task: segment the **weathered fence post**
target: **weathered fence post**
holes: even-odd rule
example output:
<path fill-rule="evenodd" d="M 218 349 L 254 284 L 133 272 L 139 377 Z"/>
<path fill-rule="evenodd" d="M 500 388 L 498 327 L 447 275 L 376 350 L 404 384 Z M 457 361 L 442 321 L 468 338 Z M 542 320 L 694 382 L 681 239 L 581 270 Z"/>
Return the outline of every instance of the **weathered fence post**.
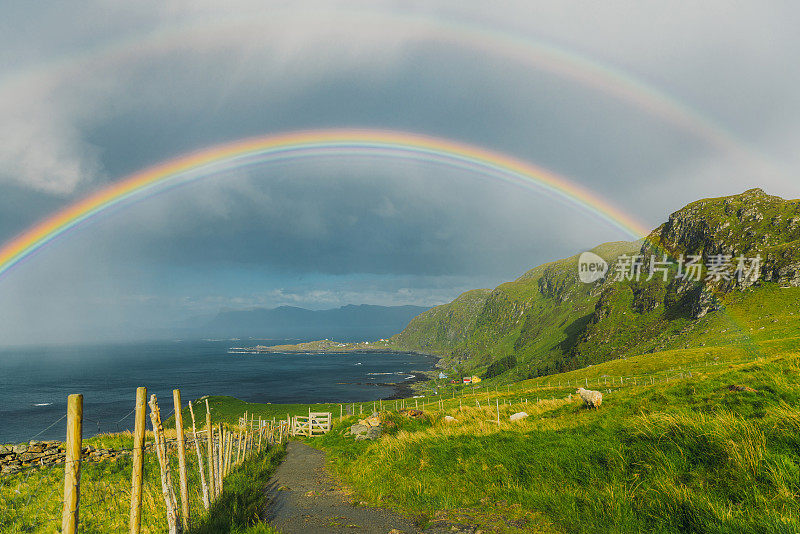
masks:
<path fill-rule="evenodd" d="M 62 519 L 62 534 L 76 534 L 79 518 L 80 477 L 82 442 L 83 394 L 73 394 L 68 396 L 65 468 L 64 489 Z"/>
<path fill-rule="evenodd" d="M 218 441 L 217 454 L 215 455 L 216 461 L 217 482 L 218 494 L 222 494 L 223 490 L 223 480 L 224 476 L 223 471 L 223 458 L 225 432 L 220 422 L 218 425 Z"/>
<path fill-rule="evenodd" d="M 182 414 L 182 407 L 181 394 L 179 389 L 174 389 L 173 394 L 176 435 L 178 451 L 179 477 L 181 503 L 182 521 L 183 529 L 188 531 L 190 518 L 189 515 L 189 501 L 187 471 L 185 452 L 185 441 Z"/>
<path fill-rule="evenodd" d="M 229 467 L 229 473 L 236 466 L 236 462 L 234 456 L 234 451 L 238 441 L 238 432 L 231 432 L 231 436 L 229 452 L 229 461 L 228 459 Z"/>
<path fill-rule="evenodd" d="M 210 506 L 208 486 L 206 484 L 204 467 L 202 458 L 201 443 L 197 436 L 195 417 L 192 402 L 188 403 L 192 421 L 193 432 L 193 436 L 195 444 L 202 490 L 204 508 L 208 510 Z"/>
<path fill-rule="evenodd" d="M 243 430 L 241 430 L 237 432 L 237 446 L 236 465 L 238 466 L 241 462 L 242 445 L 244 433 Z"/>
<path fill-rule="evenodd" d="M 227 454 L 228 455 L 227 462 L 227 472 L 230 473 L 234 466 L 233 452 L 237 435 L 237 433 L 231 430 L 229 444 Z"/>
<path fill-rule="evenodd" d="M 226 434 L 227 439 L 226 440 L 225 450 L 224 465 L 224 475 L 227 476 L 230 472 L 230 460 L 231 450 L 233 439 L 234 432 L 228 431 Z"/>
<path fill-rule="evenodd" d="M 136 392 L 135 409 L 135 424 L 133 442 L 132 475 L 131 500 L 129 522 L 129 534 L 139 534 L 141 526 L 142 489 L 143 475 L 143 450 L 146 427 L 147 387 L 139 387 Z"/>
<path fill-rule="evenodd" d="M 261 452 L 262 444 L 263 433 L 262 426 L 262 421 L 261 417 L 259 417 L 258 424 L 258 450 L 259 454 Z"/>
<path fill-rule="evenodd" d="M 254 414 L 251 414 L 251 423 L 250 427 L 251 433 L 251 439 L 250 448 L 251 456 L 254 451 L 255 447 L 255 418 Z"/>
<path fill-rule="evenodd" d="M 177 513 L 177 505 L 171 478 L 171 471 L 166 450 L 166 445 L 163 428 L 156 396 L 153 394 L 150 398 L 150 416 L 154 434 L 154 445 L 160 466 L 161 475 L 162 491 L 165 503 L 167 517 L 167 521 L 169 534 L 178 534 L 182 532 L 181 526 L 178 520 Z"/>
<path fill-rule="evenodd" d="M 212 501 L 216 499 L 217 494 L 216 489 L 214 467 L 214 455 L 213 428 L 211 424 L 211 414 L 208 399 L 205 399 L 206 410 L 207 454 L 209 481 L 210 500 Z"/>

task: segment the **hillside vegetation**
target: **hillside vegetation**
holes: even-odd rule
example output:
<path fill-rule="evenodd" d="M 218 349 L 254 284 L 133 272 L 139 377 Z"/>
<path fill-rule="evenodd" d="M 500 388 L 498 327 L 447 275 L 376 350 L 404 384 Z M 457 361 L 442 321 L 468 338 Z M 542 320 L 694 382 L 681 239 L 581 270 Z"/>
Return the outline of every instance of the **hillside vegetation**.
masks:
<path fill-rule="evenodd" d="M 502 380 L 511 381 L 571 370 L 621 357 L 707 342 L 700 340 L 708 333 L 696 326 L 709 313 L 731 322 L 724 305 L 728 301 L 761 301 L 780 287 L 797 287 L 800 283 L 800 202 L 767 195 L 757 188 L 739 195 L 697 201 L 676 212 L 643 241 L 608 243 L 591 250 L 609 263 L 607 277 L 587 285 L 578 280 L 578 255 L 536 267 L 514 280 L 491 290 L 476 290 L 465 293 L 451 303 L 436 307 L 414 318 L 405 330 L 391 339 L 397 347 L 441 354 L 445 366 L 483 371 L 494 362 L 515 360 L 516 364 L 500 375 Z M 706 270 L 699 281 L 678 277 L 678 260 L 696 255 L 703 267 L 717 255 L 728 255 L 734 270 L 738 259 L 760 257 L 760 277 L 705 280 Z M 616 280 L 615 266 L 622 255 L 642 255 L 644 263 L 639 279 Z M 665 274 L 658 273 L 648 282 L 649 257 L 672 262 Z"/>
<path fill-rule="evenodd" d="M 450 522 L 476 526 L 487 532 L 796 532 L 800 530 L 800 417 L 797 375 L 800 370 L 800 357 L 796 353 L 754 358 L 726 349 L 701 349 L 644 355 L 600 364 L 589 369 L 527 381 L 497 391 L 488 387 L 444 402 L 444 411 L 432 406 L 423 419 L 412 419 L 397 413 L 383 414 L 389 434 L 376 442 L 355 442 L 345 432 L 357 418 L 346 419 L 318 443 L 330 453 L 334 470 L 369 503 L 395 507 L 417 516 L 421 526 Z M 575 385 L 587 383 L 605 393 L 600 410 L 588 410 L 574 394 Z M 530 417 L 511 423 L 509 415 L 524 410 Z"/>

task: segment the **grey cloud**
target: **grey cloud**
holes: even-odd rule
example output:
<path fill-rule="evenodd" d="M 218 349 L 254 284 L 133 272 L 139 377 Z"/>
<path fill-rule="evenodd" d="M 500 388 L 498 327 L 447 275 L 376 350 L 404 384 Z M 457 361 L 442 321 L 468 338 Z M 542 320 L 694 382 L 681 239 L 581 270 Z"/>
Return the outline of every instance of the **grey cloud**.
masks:
<path fill-rule="evenodd" d="M 800 136 L 799 70 L 793 68 L 800 47 L 794 4 L 773 4 L 597 2 L 413 2 L 298 2 L 288 5 L 249 0 L 146 2 L 99 2 L 65 7 L 60 3 L 5 3 L 0 12 L 0 241 L 9 239 L 34 221 L 106 182 L 187 152 L 234 139 L 295 129 L 352 126 L 401 129 L 461 140 L 535 162 L 571 178 L 653 227 L 687 201 L 759 187 L 784 196 L 798 197 L 796 143 Z M 47 328 L 53 336 L 89 337 L 98 329 L 173 320 L 188 310 L 205 313 L 219 306 L 298 304 L 316 307 L 354 302 L 436 304 L 464 289 L 508 280 L 537 263 L 561 257 L 625 235 L 587 214 L 538 191 L 525 192 L 485 179 L 432 166 L 351 159 L 274 165 L 213 178 L 110 213 L 52 246 L 0 282 L 0 341 L 13 334 L 25 337 Z M 600 68 L 617 69 L 617 93 L 602 90 L 609 77 L 588 84 L 490 49 L 447 44 L 437 40 L 437 20 L 523 36 L 538 44 L 580 54 Z M 681 100 L 691 114 L 701 111 L 737 149 L 730 150 L 647 107 L 658 104 L 658 94 L 623 96 L 628 75 Z"/>

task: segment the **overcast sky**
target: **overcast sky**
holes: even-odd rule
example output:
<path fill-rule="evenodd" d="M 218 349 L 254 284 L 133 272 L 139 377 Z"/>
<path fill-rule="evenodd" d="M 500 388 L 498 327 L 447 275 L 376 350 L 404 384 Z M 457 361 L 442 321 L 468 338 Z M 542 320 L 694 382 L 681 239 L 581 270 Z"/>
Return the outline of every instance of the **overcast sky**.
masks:
<path fill-rule="evenodd" d="M 799 8 L 792 2 L 565 2 L 379 1 L 357 2 L 173 1 L 34 2 L 6 0 L 0 6 L 0 242 L 5 242 L 49 214 L 130 173 L 195 150 L 247 137 L 314 128 L 354 127 L 402 130 L 474 144 L 545 167 L 592 191 L 651 228 L 692 199 L 736 193 L 755 186 L 785 197 L 799 197 L 800 131 Z M 630 235 L 572 204 L 479 175 L 419 162 L 352 157 L 269 164 L 219 175 L 116 209 L 47 248 L 0 280 L 0 344 L 120 338 L 214 314 L 221 309 L 292 304 L 320 310 L 351 303 L 436 305 L 474 287 L 493 287 L 539 264 Z"/>

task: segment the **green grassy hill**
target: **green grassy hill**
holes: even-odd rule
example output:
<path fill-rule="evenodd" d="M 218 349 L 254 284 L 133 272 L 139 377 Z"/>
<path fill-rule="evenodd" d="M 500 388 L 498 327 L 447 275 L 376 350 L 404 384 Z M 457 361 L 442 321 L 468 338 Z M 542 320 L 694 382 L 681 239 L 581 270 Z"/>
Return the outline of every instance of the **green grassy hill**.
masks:
<path fill-rule="evenodd" d="M 622 242 L 603 244 L 591 251 L 605 259 L 610 267 L 606 278 L 587 285 L 578 280 L 578 255 L 534 268 L 517 279 L 491 290 L 477 290 L 465 293 L 451 303 L 435 308 L 415 318 L 404 331 L 391 339 L 400 348 L 441 354 L 445 365 L 483 372 L 492 364 L 490 375 L 500 366 L 504 382 L 571 370 L 621 357 L 708 342 L 709 329 L 696 327 L 704 316 L 713 315 L 712 322 L 730 323 L 731 318 L 725 308 L 728 300 L 766 302 L 775 296 L 776 287 L 794 287 L 800 284 L 800 201 L 780 199 L 755 188 L 739 195 L 697 201 L 672 214 L 667 221 L 641 242 Z M 730 279 L 704 280 L 708 271 L 704 269 L 700 281 L 678 278 L 678 260 L 696 255 L 704 268 L 716 255 L 729 255 Z M 616 280 L 616 261 L 622 256 L 641 255 L 644 263 L 640 279 Z M 738 256 L 744 257 L 744 268 L 751 266 L 750 258 L 761 257 L 759 278 L 745 276 L 739 281 L 735 273 Z M 649 281 L 649 257 L 672 262 L 665 276 L 658 272 Z"/>
<path fill-rule="evenodd" d="M 499 387 L 462 388 L 456 398 L 426 404 L 426 417 L 413 420 L 399 413 L 385 413 L 387 435 L 377 442 L 355 442 L 345 432 L 356 418 L 348 418 L 315 443 L 329 452 L 333 469 L 367 502 L 393 507 L 418 516 L 421 525 L 435 525 L 442 521 L 474 525 L 487 532 L 787 532 L 800 531 L 800 437 L 799 387 L 800 358 L 777 347 L 770 338 L 775 332 L 769 325 L 752 342 L 766 355 L 759 357 L 729 345 L 691 347 L 618 359 L 583 369 Z M 576 385 L 587 385 L 604 393 L 601 409 L 585 409 L 574 392 Z M 724 328 L 714 333 L 722 344 L 737 338 Z M 522 410 L 530 416 L 514 423 L 508 416 Z M 737 313 L 749 314 L 747 305 L 737 305 Z M 796 304 L 800 290 L 792 289 L 790 297 Z"/>

